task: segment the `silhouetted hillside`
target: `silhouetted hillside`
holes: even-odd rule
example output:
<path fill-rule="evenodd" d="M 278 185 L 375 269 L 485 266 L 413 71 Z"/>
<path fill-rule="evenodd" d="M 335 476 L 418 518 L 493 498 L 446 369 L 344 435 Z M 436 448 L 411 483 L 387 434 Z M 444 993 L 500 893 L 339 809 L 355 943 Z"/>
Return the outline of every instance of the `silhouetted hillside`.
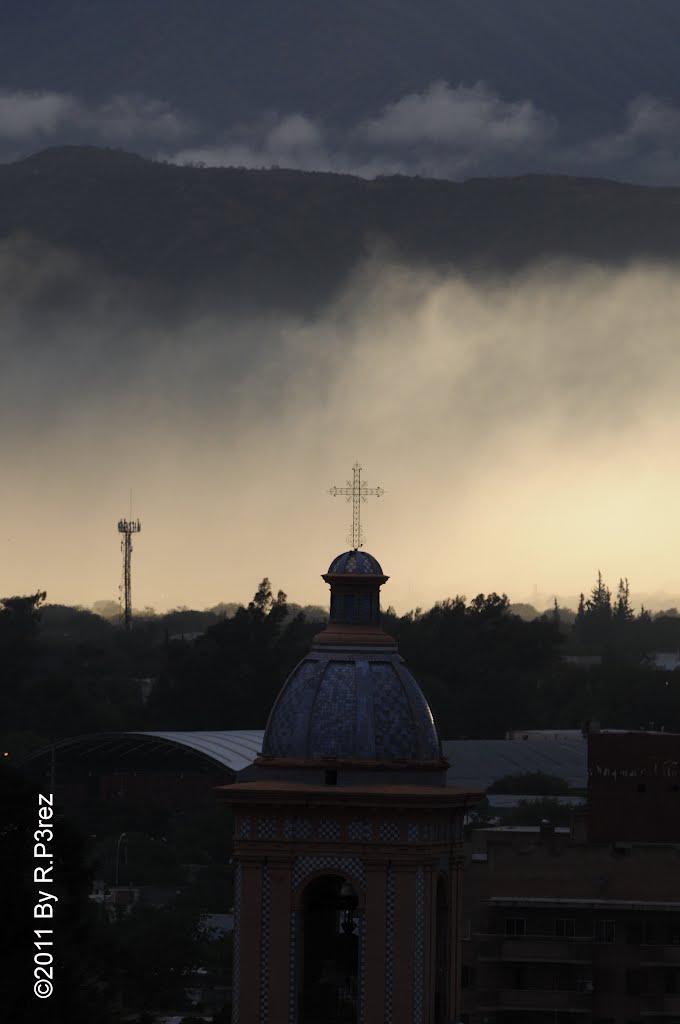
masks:
<path fill-rule="evenodd" d="M 447 181 L 397 177 L 368 180 L 341 175 L 279 170 L 206 169 L 157 163 L 121 151 L 68 147 L 48 150 L 0 169 L 0 238 L 20 232 L 81 254 L 89 262 L 153 288 L 171 286 L 175 294 L 195 294 L 197 288 L 239 303 L 310 309 L 333 294 L 362 256 L 379 244 L 397 258 L 440 268 L 455 267 L 467 273 L 515 272 L 536 261 L 567 258 L 615 265 L 642 258 L 680 260 L 680 189 L 642 187 L 599 180 L 538 176 L 509 179 L 478 179 L 460 184 Z"/>

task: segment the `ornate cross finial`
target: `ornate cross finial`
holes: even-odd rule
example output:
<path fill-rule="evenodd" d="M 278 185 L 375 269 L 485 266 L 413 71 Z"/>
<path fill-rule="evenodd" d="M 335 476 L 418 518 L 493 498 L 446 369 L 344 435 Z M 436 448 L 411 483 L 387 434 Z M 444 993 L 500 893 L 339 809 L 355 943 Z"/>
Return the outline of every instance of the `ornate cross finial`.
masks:
<path fill-rule="evenodd" d="M 347 482 L 347 486 L 342 488 L 332 487 L 328 492 L 334 497 L 340 495 L 347 495 L 347 501 L 353 501 L 353 517 L 351 533 L 347 536 L 352 545 L 352 549 L 356 550 L 363 546 L 364 537 L 360 522 L 360 506 L 362 501 L 366 501 L 368 496 L 374 496 L 379 497 L 385 493 L 381 487 L 369 488 L 361 482 L 361 466 L 357 461 L 353 466 L 353 483 Z"/>

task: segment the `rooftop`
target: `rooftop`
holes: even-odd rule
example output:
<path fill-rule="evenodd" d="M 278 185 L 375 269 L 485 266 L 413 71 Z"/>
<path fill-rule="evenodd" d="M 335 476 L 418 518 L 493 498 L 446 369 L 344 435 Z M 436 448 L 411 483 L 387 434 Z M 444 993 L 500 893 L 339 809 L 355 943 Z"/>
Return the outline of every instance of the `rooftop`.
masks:
<path fill-rule="evenodd" d="M 53 749 L 58 764 L 88 758 L 90 763 L 148 765 L 156 769 L 174 765 L 177 761 L 203 769 L 222 768 L 234 777 L 250 766 L 263 749 L 264 730 L 250 730 L 119 732 L 87 734 L 67 738 L 29 754 L 18 763 L 27 765 L 39 761 L 50 763 Z M 587 781 L 587 742 L 565 744 L 558 741 L 545 740 L 523 743 L 507 740 L 443 740 L 443 754 L 450 764 L 447 774 L 447 784 L 484 789 L 505 775 L 533 771 L 549 772 L 565 779 L 574 788 L 585 788 Z"/>

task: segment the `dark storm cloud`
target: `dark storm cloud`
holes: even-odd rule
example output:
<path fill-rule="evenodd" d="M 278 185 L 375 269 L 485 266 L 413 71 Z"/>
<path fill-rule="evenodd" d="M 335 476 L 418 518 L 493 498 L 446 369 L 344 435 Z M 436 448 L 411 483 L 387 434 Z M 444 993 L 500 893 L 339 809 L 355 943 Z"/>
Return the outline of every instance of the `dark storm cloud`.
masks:
<path fill-rule="evenodd" d="M 506 100 L 484 81 L 472 86 L 435 81 L 423 92 L 408 94 L 388 104 L 374 116 L 358 123 L 341 138 L 331 135 L 318 119 L 310 119 L 300 111 L 269 117 L 226 133 L 223 141 L 202 143 L 167 154 L 175 161 L 251 167 L 286 166 L 302 169 L 345 172 L 370 177 L 380 174 L 402 174 L 461 179 L 469 176 L 547 172 L 621 177 L 651 183 L 668 184 L 677 182 L 680 171 L 680 108 L 655 96 L 643 95 L 631 99 L 620 125 L 610 132 L 583 136 L 575 143 L 556 118 L 531 99 Z"/>
<path fill-rule="evenodd" d="M 549 172 L 617 177 L 652 184 L 676 184 L 680 178 L 680 106 L 646 93 L 633 97 L 612 129 L 577 136 L 533 98 L 505 99 L 488 83 L 453 85 L 439 79 L 422 91 L 400 96 L 340 135 L 317 118 L 298 111 L 265 114 L 251 123 L 228 127 L 218 139 L 206 136 L 182 111 L 160 100 L 140 95 L 116 95 L 97 103 L 85 103 L 76 96 L 52 91 L 34 92 L 0 90 L 0 150 L 8 159 L 31 147 L 52 143 L 71 142 L 124 146 L 174 161 L 219 166 L 265 167 L 280 166 L 309 170 L 334 171 L 372 177 L 382 174 L 403 174 L 460 179 L 476 176 Z"/>
<path fill-rule="evenodd" d="M 191 135 L 192 127 L 188 119 L 166 103 L 152 98 L 136 95 L 114 95 L 101 104 L 86 103 L 71 95 L 52 91 L 16 91 L 0 90 L 0 141 L 7 143 L 41 143 L 73 137 L 83 141 L 100 142 L 111 145 L 137 143 L 178 144 Z"/>

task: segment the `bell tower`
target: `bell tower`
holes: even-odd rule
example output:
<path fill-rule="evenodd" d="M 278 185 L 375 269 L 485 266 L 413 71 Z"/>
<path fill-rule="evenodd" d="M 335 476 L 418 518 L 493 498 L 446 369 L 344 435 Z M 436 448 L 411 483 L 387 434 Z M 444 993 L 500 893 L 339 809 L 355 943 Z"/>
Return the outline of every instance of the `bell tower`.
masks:
<path fill-rule="evenodd" d="M 479 793 L 446 785 L 446 766 L 430 708 L 399 653 L 395 641 L 380 627 L 379 590 L 388 578 L 374 557 L 355 548 L 335 558 L 323 578 L 331 586 L 330 620 L 281 689 L 267 723 L 262 750 L 247 781 L 223 787 L 219 796 L 234 809 L 235 917 L 234 934 L 233 1024 L 450 1024 L 459 1020 L 459 925 L 462 826 L 465 810 L 477 801 Z"/>

